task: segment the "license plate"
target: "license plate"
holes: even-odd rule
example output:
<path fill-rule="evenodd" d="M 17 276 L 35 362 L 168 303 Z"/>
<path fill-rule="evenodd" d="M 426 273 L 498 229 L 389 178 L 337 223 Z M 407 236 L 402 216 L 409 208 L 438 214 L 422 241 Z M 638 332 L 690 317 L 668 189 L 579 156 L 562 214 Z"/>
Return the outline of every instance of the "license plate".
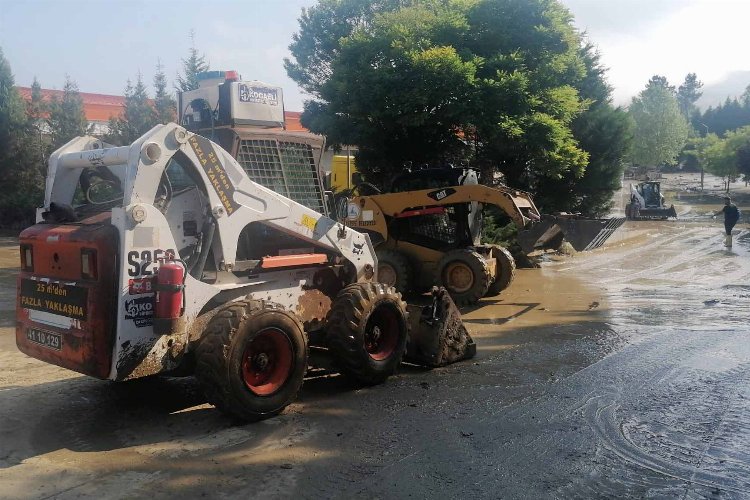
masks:
<path fill-rule="evenodd" d="M 26 333 L 27 340 L 33 343 L 55 350 L 61 350 L 62 346 L 62 338 L 60 334 L 32 328 L 29 328 Z"/>

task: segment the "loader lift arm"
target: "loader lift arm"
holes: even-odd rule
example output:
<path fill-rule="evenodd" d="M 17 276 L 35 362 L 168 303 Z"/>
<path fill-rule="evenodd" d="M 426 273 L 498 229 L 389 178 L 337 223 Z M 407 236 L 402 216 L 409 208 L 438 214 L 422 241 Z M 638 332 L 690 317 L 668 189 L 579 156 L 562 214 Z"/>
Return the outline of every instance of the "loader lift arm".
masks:
<path fill-rule="evenodd" d="M 541 216 L 529 193 L 518 190 L 514 190 L 504 186 L 492 187 L 477 184 L 395 193 L 390 193 L 354 198 L 350 205 L 348 219 L 353 226 L 371 233 L 376 233 L 384 239 L 388 239 L 388 228 L 385 217 L 398 218 L 421 215 L 434 208 L 473 202 L 497 206 L 510 217 L 519 229 L 526 228 L 534 222 L 540 220 Z"/>
<path fill-rule="evenodd" d="M 373 239 L 389 240 L 388 218 L 393 219 L 427 214 L 442 207 L 466 203 L 478 203 L 496 206 L 509 216 L 518 229 L 518 242 L 525 254 L 540 248 L 557 248 L 564 237 L 578 251 L 592 250 L 602 245 L 623 222 L 625 218 L 599 219 L 583 217 L 572 213 L 540 214 L 529 193 L 504 186 L 491 187 L 478 184 L 463 184 L 447 187 L 390 193 L 354 198 L 348 217 L 352 225 L 370 234 Z"/>
<path fill-rule="evenodd" d="M 218 242 L 214 247 L 215 257 L 224 271 L 231 271 L 236 265 L 237 247 L 240 231 L 251 222 L 259 222 L 319 247 L 341 255 L 354 265 L 358 280 L 364 280 L 371 276 L 376 263 L 372 246 L 366 236 L 345 229 L 341 224 L 250 180 L 238 162 L 222 149 L 203 137 L 190 133 L 174 123 L 154 128 L 130 146 L 89 149 L 98 141 L 89 137 L 75 139 L 55 153 L 50 161 L 45 202 L 45 211 L 54 203 L 66 205 L 71 203 L 80 170 L 89 167 L 110 167 L 119 172 L 125 180 L 122 207 L 121 217 L 133 224 L 134 213 L 145 210 L 147 220 L 134 222 L 140 227 L 149 228 L 169 227 L 163 215 L 152 204 L 169 161 L 179 152 L 202 182 L 208 207 L 217 227 L 216 235 Z M 131 168 L 138 175 L 125 178 L 125 169 Z M 69 182 L 54 181 L 56 176 Z"/>

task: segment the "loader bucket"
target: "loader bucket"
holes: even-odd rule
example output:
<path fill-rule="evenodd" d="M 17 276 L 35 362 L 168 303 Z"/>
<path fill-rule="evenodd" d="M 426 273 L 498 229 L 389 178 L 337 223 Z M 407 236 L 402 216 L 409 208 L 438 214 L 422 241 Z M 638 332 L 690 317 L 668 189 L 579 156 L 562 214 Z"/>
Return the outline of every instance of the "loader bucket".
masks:
<path fill-rule="evenodd" d="M 536 249 L 558 248 L 563 239 L 569 242 L 576 251 L 592 250 L 601 246 L 613 233 L 619 227 L 624 223 L 625 218 L 593 219 L 571 214 L 562 214 L 558 215 L 543 215 L 540 221 L 535 223 L 530 229 L 518 232 L 518 241 L 523 251 L 528 254 Z"/>
<path fill-rule="evenodd" d="M 476 345 L 466 329 L 461 318 L 461 314 L 445 289 L 434 287 L 432 291 L 432 299 L 431 304 L 426 306 L 408 305 L 411 330 L 404 359 L 409 362 L 429 367 L 438 367 L 474 357 L 476 353 Z"/>

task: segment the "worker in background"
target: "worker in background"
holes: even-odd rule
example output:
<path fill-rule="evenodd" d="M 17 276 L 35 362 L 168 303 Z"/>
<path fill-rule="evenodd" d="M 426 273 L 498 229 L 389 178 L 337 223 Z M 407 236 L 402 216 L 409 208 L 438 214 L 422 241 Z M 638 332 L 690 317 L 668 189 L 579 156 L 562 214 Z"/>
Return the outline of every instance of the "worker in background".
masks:
<path fill-rule="evenodd" d="M 715 213 L 713 217 L 714 218 L 720 214 L 724 213 L 724 224 L 726 233 L 725 246 L 730 247 L 732 246 L 732 230 L 740 216 L 740 211 L 735 205 L 731 203 L 731 197 L 724 197 L 725 205 L 722 209 Z"/>

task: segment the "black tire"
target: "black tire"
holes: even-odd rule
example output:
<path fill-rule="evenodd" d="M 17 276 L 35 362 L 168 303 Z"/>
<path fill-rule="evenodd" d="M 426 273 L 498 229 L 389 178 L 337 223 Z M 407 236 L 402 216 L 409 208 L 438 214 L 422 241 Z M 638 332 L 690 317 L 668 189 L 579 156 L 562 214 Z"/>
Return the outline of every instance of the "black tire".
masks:
<path fill-rule="evenodd" d="M 447 252 L 440 260 L 437 267 L 437 276 L 439 284 L 447 289 L 456 304 L 461 305 L 471 305 L 479 301 L 487 292 L 492 281 L 491 275 L 483 257 L 475 251 L 468 249 L 460 249 Z"/>
<path fill-rule="evenodd" d="M 515 277 L 516 264 L 514 258 L 507 249 L 496 245 L 491 245 L 491 256 L 496 259 L 496 274 L 492 283 L 487 292 L 487 296 L 495 296 L 510 286 Z"/>
<path fill-rule="evenodd" d="M 413 277 L 412 268 L 407 258 L 402 253 L 391 250 L 377 250 L 378 264 L 378 270 L 377 281 L 388 286 L 393 287 L 400 293 L 405 294 L 412 290 L 413 282 Z M 381 276 L 381 269 L 383 273 Z"/>
<path fill-rule="evenodd" d="M 375 385 L 383 382 L 395 372 L 403 357 L 409 333 L 409 327 L 406 306 L 399 293 L 393 288 L 380 283 L 353 283 L 340 291 L 331 308 L 326 327 L 327 343 L 335 363 L 341 373 L 364 385 Z"/>
<path fill-rule="evenodd" d="M 228 415 L 247 421 L 257 421 L 277 414 L 295 399 L 302 385 L 307 366 L 308 352 L 308 340 L 298 319 L 279 305 L 263 301 L 241 300 L 227 305 L 210 320 L 196 351 L 196 376 L 209 402 Z"/>

